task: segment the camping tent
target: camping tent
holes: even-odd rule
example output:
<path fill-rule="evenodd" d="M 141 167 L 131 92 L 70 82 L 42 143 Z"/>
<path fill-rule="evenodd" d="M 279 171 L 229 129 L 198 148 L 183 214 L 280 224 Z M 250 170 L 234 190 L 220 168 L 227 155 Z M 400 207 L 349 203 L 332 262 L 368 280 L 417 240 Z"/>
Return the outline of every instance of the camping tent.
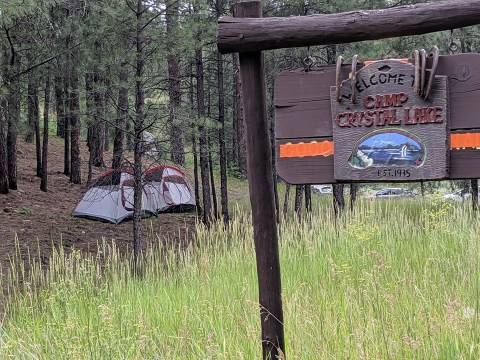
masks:
<path fill-rule="evenodd" d="M 158 166 L 146 171 L 144 178 L 144 189 L 151 201 L 151 206 L 158 212 L 177 211 L 192 210 L 195 206 L 195 196 L 191 185 L 190 185 L 186 176 L 180 169 L 172 166 Z"/>
<path fill-rule="evenodd" d="M 134 180 L 132 171 L 128 169 L 112 169 L 100 175 L 98 179 L 91 184 L 73 212 L 73 216 L 105 220 L 116 224 L 125 219 L 133 217 L 133 208 Z M 143 193 L 142 198 L 142 209 L 143 217 L 163 211 L 187 210 L 195 207 L 195 199 L 185 174 L 177 168 L 170 166 L 158 166 L 147 171 L 142 180 Z"/>

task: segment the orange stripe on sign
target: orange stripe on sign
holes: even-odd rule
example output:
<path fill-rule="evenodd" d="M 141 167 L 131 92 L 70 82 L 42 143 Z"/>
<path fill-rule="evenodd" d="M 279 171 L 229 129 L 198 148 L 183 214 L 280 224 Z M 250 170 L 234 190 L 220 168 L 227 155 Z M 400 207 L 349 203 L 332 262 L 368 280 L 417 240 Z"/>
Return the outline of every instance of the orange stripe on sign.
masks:
<path fill-rule="evenodd" d="M 325 141 L 321 142 L 311 141 L 313 142 L 305 143 L 302 142 L 293 144 L 292 143 L 280 144 L 280 158 L 304 157 L 313 156 L 328 156 L 333 155 L 334 152 L 333 141 Z"/>
<path fill-rule="evenodd" d="M 480 148 L 480 133 L 469 133 L 457 134 L 453 133 L 450 138 L 451 142 L 451 149 L 470 148 Z"/>
<path fill-rule="evenodd" d="M 287 158 L 317 156 L 329 156 L 334 154 L 334 146 L 333 141 L 327 141 L 319 142 L 314 141 L 307 143 L 302 142 L 291 144 L 293 143 L 280 144 L 280 158 Z M 480 132 L 478 133 L 473 133 L 451 134 L 451 143 L 450 148 L 454 149 L 475 148 L 480 149 Z"/>

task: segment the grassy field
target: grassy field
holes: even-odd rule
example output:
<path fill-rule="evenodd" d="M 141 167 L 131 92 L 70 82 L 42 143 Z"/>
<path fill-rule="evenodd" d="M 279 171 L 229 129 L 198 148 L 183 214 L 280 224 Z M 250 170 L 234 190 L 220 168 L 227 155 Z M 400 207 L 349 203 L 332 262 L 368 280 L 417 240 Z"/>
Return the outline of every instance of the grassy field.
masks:
<path fill-rule="evenodd" d="M 303 220 L 287 219 L 280 227 L 282 283 L 285 321 L 286 353 L 289 359 L 480 359 L 479 287 L 480 283 L 480 233 L 478 220 L 473 217 L 468 207 L 433 199 L 426 201 L 367 201 L 359 203 L 355 213 L 336 221 L 332 218 L 330 201 L 317 201 L 312 216 Z M 183 253 L 172 249 L 158 249 L 147 254 L 148 263 L 144 280 L 138 280 L 130 276 L 128 260 L 122 260 L 114 249 L 102 245 L 101 259 L 90 258 L 85 261 L 80 253 L 54 255 L 48 272 L 34 271 L 30 277 L 2 277 L 10 292 L 0 332 L 0 359 L 257 359 L 261 357 L 260 330 L 255 263 L 250 216 L 244 209 L 238 209 L 235 218 L 227 227 L 220 224 L 208 231 L 199 225 L 195 243 Z"/>

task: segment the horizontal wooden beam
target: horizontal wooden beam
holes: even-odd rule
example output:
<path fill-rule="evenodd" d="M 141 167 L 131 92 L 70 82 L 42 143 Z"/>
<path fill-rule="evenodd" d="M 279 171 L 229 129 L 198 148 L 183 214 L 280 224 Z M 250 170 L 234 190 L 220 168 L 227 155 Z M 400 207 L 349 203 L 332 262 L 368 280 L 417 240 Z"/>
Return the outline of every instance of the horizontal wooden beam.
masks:
<path fill-rule="evenodd" d="M 217 38 L 218 50 L 222 53 L 261 51 L 271 49 L 345 43 L 421 34 L 480 24 L 480 0 L 448 0 L 438 2 L 403 6 L 379 10 L 357 11 L 333 14 L 288 17 L 256 18 L 244 18 L 222 17 L 218 19 Z"/>

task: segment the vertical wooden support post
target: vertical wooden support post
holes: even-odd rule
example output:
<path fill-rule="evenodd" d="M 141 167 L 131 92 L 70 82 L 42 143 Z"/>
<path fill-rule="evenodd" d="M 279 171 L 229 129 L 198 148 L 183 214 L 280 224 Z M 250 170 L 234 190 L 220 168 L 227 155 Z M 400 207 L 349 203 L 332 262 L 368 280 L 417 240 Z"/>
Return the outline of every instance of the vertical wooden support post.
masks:
<path fill-rule="evenodd" d="M 285 355 L 284 333 L 281 288 L 278 237 L 275 216 L 272 163 L 272 158 L 266 109 L 266 92 L 263 56 L 261 52 L 240 53 L 240 71 L 244 108 L 244 117 L 246 133 L 247 157 L 247 165 L 254 233 L 254 238 L 259 288 L 259 299 L 261 323 L 263 359 L 284 359 Z M 233 4 L 233 13 L 235 17 L 262 17 L 261 4 L 258 0 Z"/>

